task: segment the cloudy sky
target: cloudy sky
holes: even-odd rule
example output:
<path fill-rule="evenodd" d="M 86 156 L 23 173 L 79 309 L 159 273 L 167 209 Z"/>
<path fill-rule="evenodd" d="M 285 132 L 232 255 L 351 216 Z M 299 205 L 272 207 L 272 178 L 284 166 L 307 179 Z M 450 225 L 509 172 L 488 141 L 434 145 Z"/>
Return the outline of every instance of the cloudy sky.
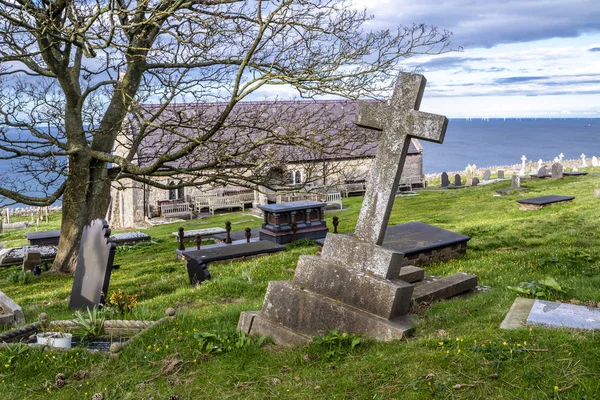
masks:
<path fill-rule="evenodd" d="M 436 56 L 410 59 L 404 66 L 409 70 L 419 67 L 429 82 L 420 109 L 457 117 L 600 117 L 600 0 L 353 0 L 357 6 L 366 8 L 375 17 L 368 27 L 373 29 L 392 28 L 400 24 L 424 23 L 453 31 L 452 43 L 456 46 L 462 46 L 463 51 Z"/>

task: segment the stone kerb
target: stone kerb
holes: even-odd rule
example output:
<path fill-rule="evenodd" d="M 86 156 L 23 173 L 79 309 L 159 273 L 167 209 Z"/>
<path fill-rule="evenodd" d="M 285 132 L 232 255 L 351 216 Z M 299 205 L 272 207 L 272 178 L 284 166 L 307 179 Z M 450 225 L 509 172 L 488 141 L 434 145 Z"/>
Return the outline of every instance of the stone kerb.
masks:
<path fill-rule="evenodd" d="M 23 312 L 21 307 L 16 303 L 9 297 L 0 290 L 0 324 L 13 325 L 17 325 L 22 323 L 25 321 Z"/>

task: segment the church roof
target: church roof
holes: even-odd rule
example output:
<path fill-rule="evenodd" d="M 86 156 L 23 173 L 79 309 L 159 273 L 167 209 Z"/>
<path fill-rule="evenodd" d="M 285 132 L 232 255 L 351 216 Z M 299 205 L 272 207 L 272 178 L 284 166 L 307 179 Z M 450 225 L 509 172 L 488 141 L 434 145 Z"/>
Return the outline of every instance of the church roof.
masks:
<path fill-rule="evenodd" d="M 230 161 L 232 165 L 240 162 L 277 159 L 286 162 L 307 162 L 372 157 L 376 155 L 380 131 L 361 128 L 354 124 L 358 107 L 358 101 L 346 100 L 305 100 L 301 101 L 258 101 L 238 102 L 232 110 L 220 129 L 208 140 L 203 139 L 212 134 L 211 130 L 228 103 L 183 103 L 171 104 L 166 107 L 159 104 L 145 104 L 135 113 L 129 114 L 129 140 L 138 141 L 137 159 L 141 166 L 149 165 L 162 155 L 179 151 L 192 142 L 201 143 L 195 151 L 177 161 L 173 167 L 197 163 L 221 165 Z M 414 138 L 410 143 L 408 154 L 421 154 L 423 149 Z"/>

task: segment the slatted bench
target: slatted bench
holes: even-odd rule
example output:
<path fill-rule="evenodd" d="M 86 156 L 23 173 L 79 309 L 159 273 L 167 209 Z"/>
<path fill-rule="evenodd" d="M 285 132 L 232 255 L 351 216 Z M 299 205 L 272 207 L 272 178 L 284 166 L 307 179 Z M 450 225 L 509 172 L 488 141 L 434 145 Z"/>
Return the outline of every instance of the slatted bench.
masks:
<path fill-rule="evenodd" d="M 342 196 L 340 192 L 329 192 L 324 195 L 324 201 L 328 204 L 326 205 L 331 205 L 338 204 L 341 210 L 343 208 L 342 203 Z"/>
<path fill-rule="evenodd" d="M 160 204 L 161 213 L 162 217 L 170 217 L 179 215 L 184 214 L 189 214 L 190 219 L 192 219 L 192 209 L 189 203 L 181 202 L 183 203 Z"/>
<path fill-rule="evenodd" d="M 243 200 L 241 200 L 239 196 L 224 196 L 222 197 L 213 197 L 209 198 L 209 211 L 213 215 L 216 210 L 221 209 L 227 209 L 240 208 L 243 212 L 245 209 L 245 205 Z"/>
<path fill-rule="evenodd" d="M 351 183 L 349 184 L 344 184 L 339 187 L 340 191 L 344 197 L 348 197 L 350 194 L 361 193 L 359 194 L 364 194 L 366 190 L 366 184 L 364 183 Z"/>

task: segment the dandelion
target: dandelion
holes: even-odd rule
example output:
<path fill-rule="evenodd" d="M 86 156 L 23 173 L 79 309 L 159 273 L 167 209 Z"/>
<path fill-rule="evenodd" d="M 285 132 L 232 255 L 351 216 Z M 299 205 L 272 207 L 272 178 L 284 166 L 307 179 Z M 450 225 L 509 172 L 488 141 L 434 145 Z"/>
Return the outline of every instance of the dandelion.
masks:
<path fill-rule="evenodd" d="M 554 386 L 554 390 L 557 391 L 559 390 L 559 387 L 558 386 Z"/>
<path fill-rule="evenodd" d="M 439 346 L 444 346 L 444 342 L 439 342 Z"/>
<path fill-rule="evenodd" d="M 9 368 L 10 366 L 10 364 L 5 364 L 5 366 L 4 364 L 5 368 Z"/>
<path fill-rule="evenodd" d="M 504 346 L 507 346 L 508 344 L 505 340 L 503 343 Z"/>

